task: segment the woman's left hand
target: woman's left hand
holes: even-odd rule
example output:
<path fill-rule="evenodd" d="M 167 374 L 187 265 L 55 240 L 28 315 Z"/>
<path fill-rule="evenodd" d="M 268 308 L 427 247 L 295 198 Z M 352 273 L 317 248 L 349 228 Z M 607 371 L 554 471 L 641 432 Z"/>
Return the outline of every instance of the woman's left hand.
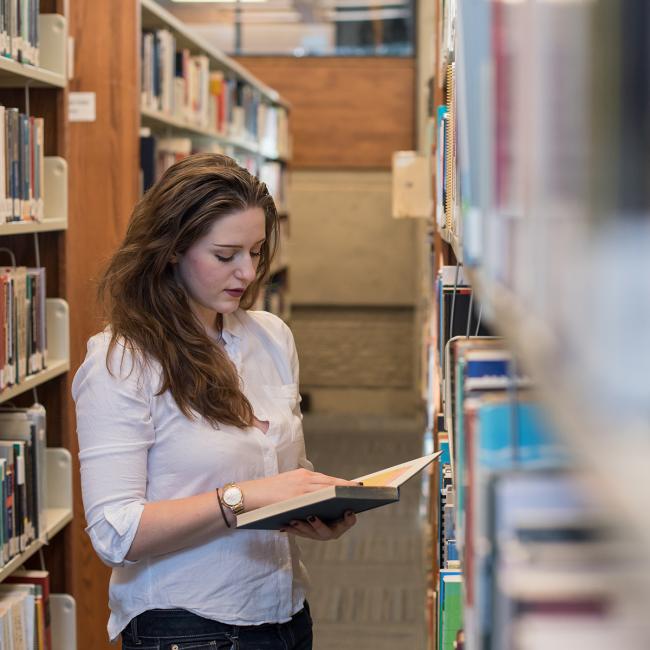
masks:
<path fill-rule="evenodd" d="M 288 527 L 283 528 L 281 532 L 287 532 L 300 537 L 322 541 L 338 539 L 356 523 L 356 515 L 349 511 L 345 513 L 344 518 L 329 525 L 324 523 L 316 517 L 311 517 L 306 521 L 293 520 Z"/>

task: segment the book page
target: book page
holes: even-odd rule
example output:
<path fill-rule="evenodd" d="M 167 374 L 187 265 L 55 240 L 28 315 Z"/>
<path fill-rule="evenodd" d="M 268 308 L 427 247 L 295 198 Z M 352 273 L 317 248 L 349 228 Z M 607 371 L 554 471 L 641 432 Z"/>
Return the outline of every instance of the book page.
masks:
<path fill-rule="evenodd" d="M 366 475 L 357 478 L 352 480 L 363 482 L 363 486 L 394 487 L 398 487 L 420 471 L 436 459 L 442 452 L 440 451 L 432 454 Z"/>

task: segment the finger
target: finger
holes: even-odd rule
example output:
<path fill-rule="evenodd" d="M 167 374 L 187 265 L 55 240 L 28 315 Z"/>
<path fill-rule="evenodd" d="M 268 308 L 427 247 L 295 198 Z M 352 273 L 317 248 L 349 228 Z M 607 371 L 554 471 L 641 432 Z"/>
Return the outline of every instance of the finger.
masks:
<path fill-rule="evenodd" d="M 355 515 L 351 512 L 346 512 L 343 519 L 340 520 L 333 524 L 332 527 L 333 532 L 336 538 L 340 537 L 343 534 L 353 526 L 355 525 L 357 520 Z"/>
<path fill-rule="evenodd" d="M 314 516 L 307 517 L 307 522 L 321 539 L 324 540 L 331 540 L 334 536 L 334 532 L 330 526 L 322 522 L 319 518 Z"/>
<path fill-rule="evenodd" d="M 357 481 L 351 481 L 335 477 L 317 473 L 312 477 L 314 482 L 320 485 L 324 485 L 351 486 L 358 486 L 363 484 Z"/>
<path fill-rule="evenodd" d="M 323 538 L 319 534 L 313 527 L 310 522 L 299 520 L 293 520 L 290 524 L 289 528 L 294 531 L 296 531 L 308 536 L 313 539 L 319 540 Z"/>
<path fill-rule="evenodd" d="M 309 533 L 305 533 L 298 530 L 291 526 L 289 526 L 285 529 L 283 529 L 279 532 L 285 532 L 288 534 L 303 538 L 312 540 L 321 541 L 320 539 L 313 530 Z"/>

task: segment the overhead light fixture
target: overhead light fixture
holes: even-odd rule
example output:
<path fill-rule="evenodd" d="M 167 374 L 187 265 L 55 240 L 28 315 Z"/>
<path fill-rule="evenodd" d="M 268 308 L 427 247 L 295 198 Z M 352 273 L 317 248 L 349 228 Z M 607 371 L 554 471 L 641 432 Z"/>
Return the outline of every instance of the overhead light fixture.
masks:
<path fill-rule="evenodd" d="M 267 0 L 170 0 L 174 3 L 191 4 L 228 4 L 232 5 L 243 4 L 261 4 L 267 2 Z"/>
<path fill-rule="evenodd" d="M 198 4 L 257 4 L 266 2 L 268 0 L 170 0 L 175 3 Z"/>

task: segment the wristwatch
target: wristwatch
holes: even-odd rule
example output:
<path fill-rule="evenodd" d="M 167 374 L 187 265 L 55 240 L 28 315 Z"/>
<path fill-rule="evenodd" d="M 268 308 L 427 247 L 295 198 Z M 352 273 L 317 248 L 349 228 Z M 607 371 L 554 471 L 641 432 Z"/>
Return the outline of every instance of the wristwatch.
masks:
<path fill-rule="evenodd" d="M 243 491 L 234 483 L 230 483 L 223 486 L 221 499 L 222 503 L 232 511 L 236 515 L 243 513 L 245 509 Z"/>

